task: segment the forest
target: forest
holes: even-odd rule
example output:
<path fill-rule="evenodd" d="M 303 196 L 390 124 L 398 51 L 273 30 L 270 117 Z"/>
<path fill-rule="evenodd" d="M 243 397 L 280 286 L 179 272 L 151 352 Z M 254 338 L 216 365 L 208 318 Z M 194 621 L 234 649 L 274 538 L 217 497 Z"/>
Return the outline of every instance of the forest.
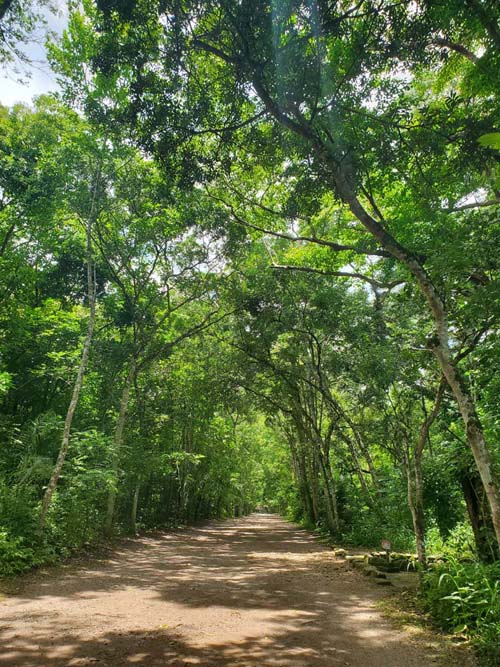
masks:
<path fill-rule="evenodd" d="M 492 0 L 71 0 L 67 26 L 60 39 L 47 34 L 47 54 L 60 88 L 26 103 L 0 109 L 0 574 L 8 578 L 112 538 L 269 510 L 329 536 L 335 544 L 378 548 L 388 538 L 395 550 L 412 552 L 420 574 L 420 602 L 442 628 L 471 638 L 489 665 L 500 662 L 500 216 L 500 7 Z M 51 2 L 0 1 L 0 59 L 5 70 L 15 71 L 27 41 Z M 428 555 L 441 556 L 438 565 L 428 563 Z"/>

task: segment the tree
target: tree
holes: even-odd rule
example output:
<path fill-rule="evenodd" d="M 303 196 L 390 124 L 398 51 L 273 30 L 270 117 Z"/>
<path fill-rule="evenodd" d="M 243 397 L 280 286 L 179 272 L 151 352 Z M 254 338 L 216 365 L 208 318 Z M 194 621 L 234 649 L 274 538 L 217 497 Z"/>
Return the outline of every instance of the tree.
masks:
<path fill-rule="evenodd" d="M 465 201 L 483 188 L 488 194 L 485 201 L 497 204 L 493 175 L 496 166 L 491 150 L 479 148 L 478 136 L 495 128 L 487 103 L 497 62 L 495 20 L 476 2 L 460 8 L 451 1 L 439 12 L 426 6 L 416 8 L 410 3 L 384 7 L 365 1 L 361 5 L 289 2 L 278 7 L 268 2 L 226 2 L 166 4 L 157 15 L 146 2 L 123 8 L 105 5 L 96 11 L 88 8 L 97 35 L 87 43 L 87 56 L 98 73 L 93 95 L 85 101 L 94 118 L 133 122 L 135 135 L 145 148 L 155 153 L 172 168 L 171 154 L 184 155 L 176 170 L 183 181 L 210 180 L 215 172 L 228 169 L 236 145 L 246 144 L 235 166 L 258 162 L 272 170 L 273 178 L 289 184 L 290 195 L 280 211 L 289 222 L 299 215 L 308 229 L 310 214 L 318 211 L 318 203 L 329 199 L 345 224 L 354 218 L 366 235 L 362 242 L 343 243 L 356 232 L 333 225 L 334 240 L 307 235 L 311 242 L 325 244 L 334 251 L 396 259 L 406 271 L 423 297 L 433 329 L 427 341 L 459 407 L 469 442 L 489 503 L 497 539 L 500 543 L 500 501 L 494 469 L 477 406 L 454 352 L 455 336 L 450 334 L 450 320 L 456 320 L 455 278 L 466 284 L 470 275 L 484 272 L 480 261 L 472 261 L 473 271 L 441 275 L 442 257 L 456 257 L 462 247 L 456 236 L 447 253 L 439 236 L 476 213 Z M 450 98 L 443 81 L 452 55 L 458 78 Z M 420 91 L 431 76 L 438 81 L 422 107 Z M 445 35 L 447 15 L 456 11 L 456 29 L 452 39 Z M 472 54 L 480 45 L 484 55 L 464 58 L 464 49 Z M 127 72 L 116 87 L 118 68 Z M 127 23 L 127 38 L 123 41 L 121 27 Z M 109 99 L 105 107 L 98 103 L 103 94 Z M 207 134 L 213 140 L 199 142 Z M 473 93 L 477 103 L 468 103 Z M 476 332 L 485 325 L 478 321 Z"/>
<path fill-rule="evenodd" d="M 101 167 L 99 162 L 96 167 L 96 172 L 91 186 L 90 199 L 90 204 L 87 216 L 86 233 L 87 275 L 87 293 L 89 309 L 89 319 L 86 337 L 83 345 L 80 362 L 74 385 L 71 399 L 65 419 L 62 441 L 57 460 L 42 501 L 39 522 L 40 528 L 44 527 L 53 494 L 56 489 L 69 448 L 72 424 L 83 382 L 92 342 L 94 332 L 96 315 L 96 295 L 95 272 L 93 260 L 92 237 L 93 226 L 97 212 L 98 203 L 97 199 L 100 185 Z"/>

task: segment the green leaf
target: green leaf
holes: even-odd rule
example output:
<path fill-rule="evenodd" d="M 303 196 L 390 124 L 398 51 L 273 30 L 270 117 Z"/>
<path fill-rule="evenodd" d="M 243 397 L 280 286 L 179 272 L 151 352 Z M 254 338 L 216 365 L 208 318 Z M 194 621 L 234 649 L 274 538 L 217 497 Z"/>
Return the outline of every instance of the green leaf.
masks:
<path fill-rule="evenodd" d="M 495 149 L 500 150 L 500 132 L 495 132 L 491 133 L 488 133 L 480 136 L 478 141 L 482 146 Z"/>

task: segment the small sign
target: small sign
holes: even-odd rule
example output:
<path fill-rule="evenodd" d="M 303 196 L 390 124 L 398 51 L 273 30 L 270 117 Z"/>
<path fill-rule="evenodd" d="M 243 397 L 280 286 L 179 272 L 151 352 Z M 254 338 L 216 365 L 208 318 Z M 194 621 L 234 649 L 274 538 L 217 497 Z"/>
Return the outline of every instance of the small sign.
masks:
<path fill-rule="evenodd" d="M 381 544 L 382 548 L 386 551 L 390 551 L 391 549 L 391 543 L 389 540 L 385 539 L 383 539 L 382 541 L 381 539 Z"/>

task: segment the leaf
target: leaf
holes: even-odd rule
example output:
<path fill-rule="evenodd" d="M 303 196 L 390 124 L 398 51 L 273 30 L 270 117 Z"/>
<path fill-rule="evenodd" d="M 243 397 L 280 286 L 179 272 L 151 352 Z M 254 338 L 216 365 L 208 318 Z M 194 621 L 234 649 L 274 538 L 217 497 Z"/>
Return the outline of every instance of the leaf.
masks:
<path fill-rule="evenodd" d="M 492 133 L 488 133 L 480 136 L 478 141 L 482 146 L 495 149 L 500 150 L 500 132 L 494 132 Z"/>

